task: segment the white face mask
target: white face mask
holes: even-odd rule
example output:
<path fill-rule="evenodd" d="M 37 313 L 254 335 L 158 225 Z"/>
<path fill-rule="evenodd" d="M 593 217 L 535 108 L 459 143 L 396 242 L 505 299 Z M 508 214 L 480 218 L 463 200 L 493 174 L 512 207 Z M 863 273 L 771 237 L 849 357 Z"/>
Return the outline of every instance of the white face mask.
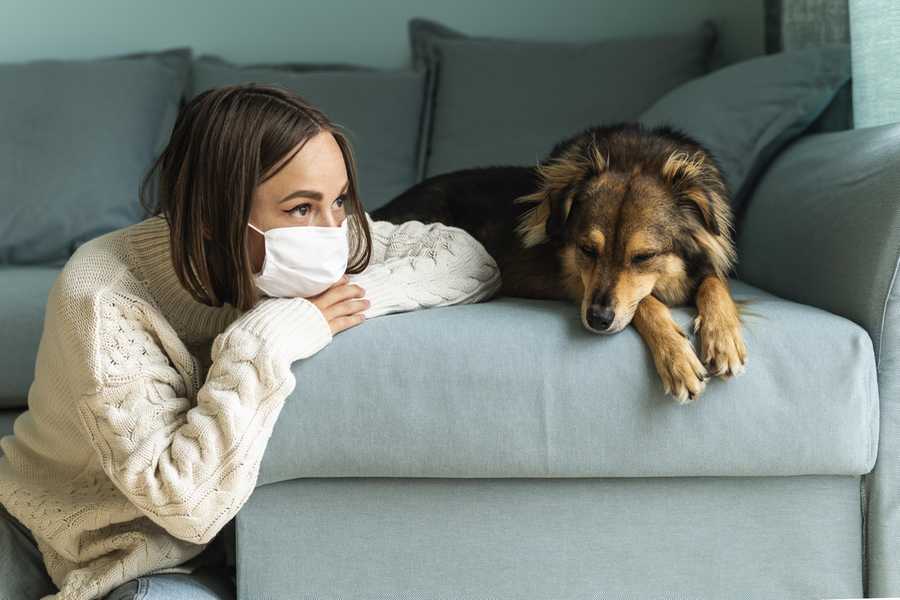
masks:
<path fill-rule="evenodd" d="M 262 234 L 265 239 L 265 257 L 261 271 L 254 276 L 256 287 L 266 295 L 274 297 L 307 297 L 317 295 L 339 280 L 345 273 L 349 255 L 349 245 L 347 221 L 346 217 L 340 227 L 299 226 L 274 228 L 263 232 L 248 222 L 249 227 Z"/>

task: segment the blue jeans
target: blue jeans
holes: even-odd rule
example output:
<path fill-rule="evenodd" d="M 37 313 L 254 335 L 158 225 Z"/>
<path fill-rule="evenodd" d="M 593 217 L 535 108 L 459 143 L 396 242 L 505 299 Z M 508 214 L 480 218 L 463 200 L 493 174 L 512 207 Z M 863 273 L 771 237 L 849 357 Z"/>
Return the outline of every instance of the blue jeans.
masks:
<path fill-rule="evenodd" d="M 235 598 L 234 586 L 225 569 L 201 569 L 189 575 L 179 574 L 165 574 L 143 577 L 127 582 L 114 590 L 105 599 L 107 600 L 230 600 Z"/>
<path fill-rule="evenodd" d="M 29 530 L 8 513 L 0 504 L 0 599 L 35 600 L 58 591 L 45 571 L 42 558 L 35 541 Z M 235 596 L 234 584 L 229 570 L 223 565 L 219 567 L 204 567 L 189 575 L 179 574 L 165 574 L 140 577 L 123 584 L 108 594 L 105 600 L 233 600 Z"/>

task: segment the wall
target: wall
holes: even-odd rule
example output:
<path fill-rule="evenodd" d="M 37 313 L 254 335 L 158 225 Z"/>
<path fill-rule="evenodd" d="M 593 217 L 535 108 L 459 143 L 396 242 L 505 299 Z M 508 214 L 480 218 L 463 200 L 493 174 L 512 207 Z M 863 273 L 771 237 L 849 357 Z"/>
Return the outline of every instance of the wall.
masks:
<path fill-rule="evenodd" d="M 723 58 L 729 62 L 763 53 L 763 0 L 458 0 L 441 2 L 406 0 L 333 0 L 329 1 L 265 0 L 258 1 L 218 0 L 136 2 L 131 0 L 0 0 L 0 63 L 46 58 L 83 58 L 188 45 L 197 53 L 216 53 L 235 62 L 284 61 L 350 62 L 397 69 L 410 63 L 405 22 L 413 15 L 432 18 L 471 34 L 574 41 L 689 29 L 708 16 L 722 27 Z"/>

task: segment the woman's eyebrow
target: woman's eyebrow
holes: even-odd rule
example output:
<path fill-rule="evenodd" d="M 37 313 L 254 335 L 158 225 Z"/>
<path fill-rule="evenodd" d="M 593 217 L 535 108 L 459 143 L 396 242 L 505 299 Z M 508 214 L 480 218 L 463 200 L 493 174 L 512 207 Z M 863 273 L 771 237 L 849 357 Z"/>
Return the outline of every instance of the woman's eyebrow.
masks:
<path fill-rule="evenodd" d="M 280 200 L 279 203 L 298 197 L 303 197 L 312 199 L 317 201 L 321 201 L 323 196 L 320 192 L 313 190 L 298 190 L 291 193 Z M 349 186 L 349 179 L 343 187 L 341 194 L 345 193 Z"/>

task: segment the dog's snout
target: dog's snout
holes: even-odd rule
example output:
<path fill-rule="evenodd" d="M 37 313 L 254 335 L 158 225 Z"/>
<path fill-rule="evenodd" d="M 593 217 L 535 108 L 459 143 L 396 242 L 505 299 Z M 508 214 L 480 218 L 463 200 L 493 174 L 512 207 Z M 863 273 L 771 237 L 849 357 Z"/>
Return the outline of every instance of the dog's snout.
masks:
<path fill-rule="evenodd" d="M 607 305 L 603 305 L 594 303 L 589 306 L 587 320 L 590 327 L 598 331 L 604 331 L 608 329 L 614 320 L 615 316 L 615 312 Z"/>

